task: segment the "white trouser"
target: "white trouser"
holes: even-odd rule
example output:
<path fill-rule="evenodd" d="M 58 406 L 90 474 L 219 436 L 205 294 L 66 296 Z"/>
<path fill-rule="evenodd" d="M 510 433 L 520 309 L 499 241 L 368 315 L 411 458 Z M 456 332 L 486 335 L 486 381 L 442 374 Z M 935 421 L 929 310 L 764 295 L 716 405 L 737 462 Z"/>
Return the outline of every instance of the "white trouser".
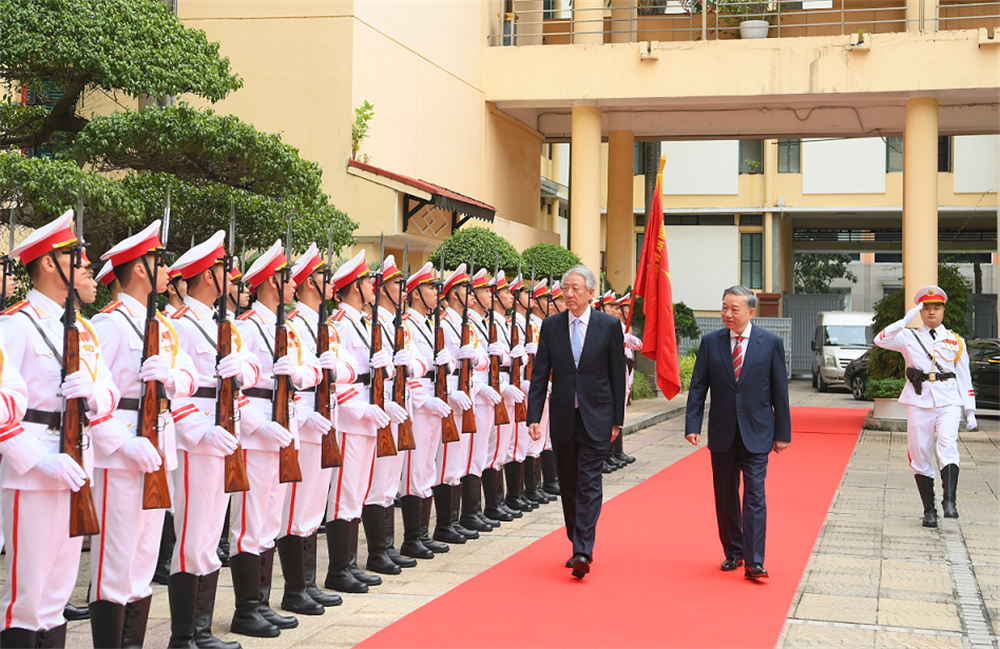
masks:
<path fill-rule="evenodd" d="M 446 444 L 439 440 L 435 460 L 435 474 L 434 485 L 445 484 L 454 486 L 459 484 L 462 477 L 467 474 L 469 448 L 475 433 L 460 433 L 460 440 Z M 457 426 L 460 431 L 463 411 L 454 410 L 453 414 Z"/>
<path fill-rule="evenodd" d="M 499 426 L 494 426 L 494 431 L 491 435 L 487 452 L 487 467 L 493 469 L 502 470 L 511 446 L 513 438 L 515 438 L 514 431 L 516 424 L 514 424 L 514 405 L 507 403 L 505 398 L 504 403 L 507 411 L 510 424 Z"/>
<path fill-rule="evenodd" d="M 505 463 L 516 462 L 523 462 L 529 451 L 532 441 L 528 432 L 528 425 L 524 422 L 516 423 L 515 434 L 511 436 L 511 443 L 509 444 L 508 451 L 504 460 Z"/>
<path fill-rule="evenodd" d="M 540 440 L 531 440 L 529 436 L 529 443 L 527 448 L 526 455 L 536 458 L 540 455 L 543 450 L 551 450 L 551 440 L 549 434 L 549 400 L 547 397 L 545 403 L 539 424 L 539 428 L 541 432 Z"/>
<path fill-rule="evenodd" d="M 362 506 L 369 487 L 376 450 L 376 436 L 359 435 L 337 431 L 343 460 L 343 467 L 332 469 L 331 484 L 327 506 L 327 520 L 352 520 L 360 517 Z"/>
<path fill-rule="evenodd" d="M 436 485 L 435 476 L 435 456 L 441 443 L 441 418 L 423 409 L 419 409 L 413 415 L 412 419 L 414 436 L 416 443 L 415 450 L 405 452 L 402 480 L 402 489 L 403 495 L 410 495 L 424 498 L 432 496 L 432 487 Z"/>
<path fill-rule="evenodd" d="M 69 533 L 70 505 L 70 491 L 38 491 L 3 489 L 0 498 L 3 514 L 3 529 L 7 542 L 5 558 L 6 577 L 0 595 L 0 608 L 4 616 L 3 628 L 19 628 L 38 631 L 51 629 L 64 624 L 63 609 L 71 597 L 78 571 L 83 537 L 70 538 Z"/>
<path fill-rule="evenodd" d="M 101 523 L 101 533 L 91 538 L 91 576 L 90 601 L 107 600 L 117 604 L 125 604 L 152 595 L 151 582 L 156 565 L 166 509 L 142 509 L 144 473 L 138 471 L 123 469 L 96 469 L 93 490 L 96 509 Z"/>
<path fill-rule="evenodd" d="M 287 535 L 306 537 L 317 531 L 326 508 L 332 469 L 321 469 L 322 445 L 305 442 L 300 442 L 298 457 L 303 479 L 299 482 L 285 485 L 285 495 L 282 513 L 280 537 Z"/>
<path fill-rule="evenodd" d="M 476 402 L 475 407 L 475 415 L 477 431 L 472 433 L 466 459 L 466 464 L 463 475 L 473 475 L 480 477 L 487 464 L 487 458 L 491 440 L 495 444 L 496 435 L 495 416 L 495 407 L 492 403 L 486 404 Z"/>
<path fill-rule="evenodd" d="M 217 553 L 217 549 L 224 524 L 225 515 L 230 496 L 224 490 L 225 457 L 178 451 L 178 468 L 171 472 L 174 489 L 173 508 L 176 539 L 170 573 L 185 572 L 201 576 L 210 574 L 220 569 L 221 565 Z"/>
<path fill-rule="evenodd" d="M 370 486 L 365 497 L 364 505 L 376 505 L 384 507 L 391 507 L 399 490 L 403 466 L 406 456 L 406 452 L 397 450 L 397 454 L 392 456 L 376 457 L 373 466 Z M 391 432 L 393 439 L 398 445 L 398 424 L 391 423 Z"/>
<path fill-rule="evenodd" d="M 260 554 L 272 548 L 281 529 L 282 515 L 285 500 L 286 484 L 279 483 L 280 452 L 274 451 L 243 449 L 250 486 L 250 490 L 236 494 L 231 508 L 231 524 L 230 545 L 232 554 L 245 553 Z"/>
<path fill-rule="evenodd" d="M 933 408 L 922 408 L 914 406 L 907 406 L 907 446 L 910 465 L 915 473 L 935 478 L 934 452 L 936 431 L 938 457 L 941 467 L 951 464 L 959 465 L 959 455 L 957 447 L 958 430 L 961 416 L 961 407 L 956 405 Z"/>

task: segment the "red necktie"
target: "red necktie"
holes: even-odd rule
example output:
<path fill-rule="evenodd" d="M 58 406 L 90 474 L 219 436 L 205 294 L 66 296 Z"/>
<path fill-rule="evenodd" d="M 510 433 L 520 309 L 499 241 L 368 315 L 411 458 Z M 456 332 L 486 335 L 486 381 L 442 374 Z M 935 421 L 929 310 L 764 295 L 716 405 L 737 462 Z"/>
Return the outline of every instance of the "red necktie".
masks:
<path fill-rule="evenodd" d="M 737 336 L 735 345 L 733 351 L 733 366 L 735 377 L 738 380 L 740 376 L 743 358 L 742 345 L 743 336 Z"/>

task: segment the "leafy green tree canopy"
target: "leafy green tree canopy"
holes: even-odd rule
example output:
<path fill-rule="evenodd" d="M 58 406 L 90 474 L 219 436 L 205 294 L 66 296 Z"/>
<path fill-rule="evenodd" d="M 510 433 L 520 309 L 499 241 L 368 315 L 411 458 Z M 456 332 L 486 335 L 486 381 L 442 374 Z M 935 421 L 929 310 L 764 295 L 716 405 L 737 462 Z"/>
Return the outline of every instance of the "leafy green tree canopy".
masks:
<path fill-rule="evenodd" d="M 534 268 L 536 279 L 540 280 L 551 276 L 555 280 L 561 279 L 564 273 L 571 267 L 582 263 L 580 257 L 575 253 L 560 245 L 547 243 L 539 243 L 525 249 L 522 254 L 523 274 L 530 279 L 531 269 Z"/>
<path fill-rule="evenodd" d="M 851 262 L 850 256 L 844 253 L 800 253 L 795 255 L 795 291 L 799 293 L 816 294 L 827 294 L 832 292 L 830 284 L 833 279 L 845 278 L 855 284 L 858 278 L 847 268 Z"/>
<path fill-rule="evenodd" d="M 469 227 L 460 230 L 445 239 L 431 255 L 429 261 L 436 266 L 440 263 L 440 255 L 444 252 L 444 264 L 446 268 L 452 270 L 465 262 L 470 276 L 480 268 L 486 268 L 491 275 L 498 258 L 500 269 L 504 270 L 508 277 L 513 277 L 517 273 L 519 255 L 516 249 L 507 241 L 491 230 L 480 227 Z M 470 267 L 474 256 L 476 268 Z"/>

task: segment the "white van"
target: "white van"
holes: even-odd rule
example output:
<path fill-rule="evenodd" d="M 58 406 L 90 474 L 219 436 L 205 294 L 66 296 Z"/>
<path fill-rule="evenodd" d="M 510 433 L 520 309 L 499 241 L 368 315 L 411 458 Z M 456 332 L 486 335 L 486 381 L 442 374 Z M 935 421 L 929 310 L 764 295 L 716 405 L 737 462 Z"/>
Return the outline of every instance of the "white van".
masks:
<path fill-rule="evenodd" d="M 851 361 L 859 357 L 873 345 L 873 336 L 872 325 L 874 314 L 870 312 L 844 312 L 822 312 L 817 314 L 814 338 L 811 342 L 812 358 L 812 385 L 824 393 L 830 385 L 844 384 L 844 370 Z"/>

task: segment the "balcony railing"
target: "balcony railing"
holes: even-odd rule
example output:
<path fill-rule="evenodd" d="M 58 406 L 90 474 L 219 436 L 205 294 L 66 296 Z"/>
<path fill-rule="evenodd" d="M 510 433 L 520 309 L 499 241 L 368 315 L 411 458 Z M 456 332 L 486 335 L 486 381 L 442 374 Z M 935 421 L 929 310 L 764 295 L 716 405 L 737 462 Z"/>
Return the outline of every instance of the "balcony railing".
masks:
<path fill-rule="evenodd" d="M 497 33 L 489 38 L 491 45 L 517 46 L 550 44 L 717 40 L 741 38 L 740 22 L 747 20 L 766 21 L 768 37 L 791 37 L 902 32 L 926 32 L 986 28 L 991 35 L 1000 25 L 1000 0 L 922 0 L 915 2 L 904 0 L 803 0 L 797 1 L 741 0 L 506 0 L 506 12 L 500 15 Z"/>

